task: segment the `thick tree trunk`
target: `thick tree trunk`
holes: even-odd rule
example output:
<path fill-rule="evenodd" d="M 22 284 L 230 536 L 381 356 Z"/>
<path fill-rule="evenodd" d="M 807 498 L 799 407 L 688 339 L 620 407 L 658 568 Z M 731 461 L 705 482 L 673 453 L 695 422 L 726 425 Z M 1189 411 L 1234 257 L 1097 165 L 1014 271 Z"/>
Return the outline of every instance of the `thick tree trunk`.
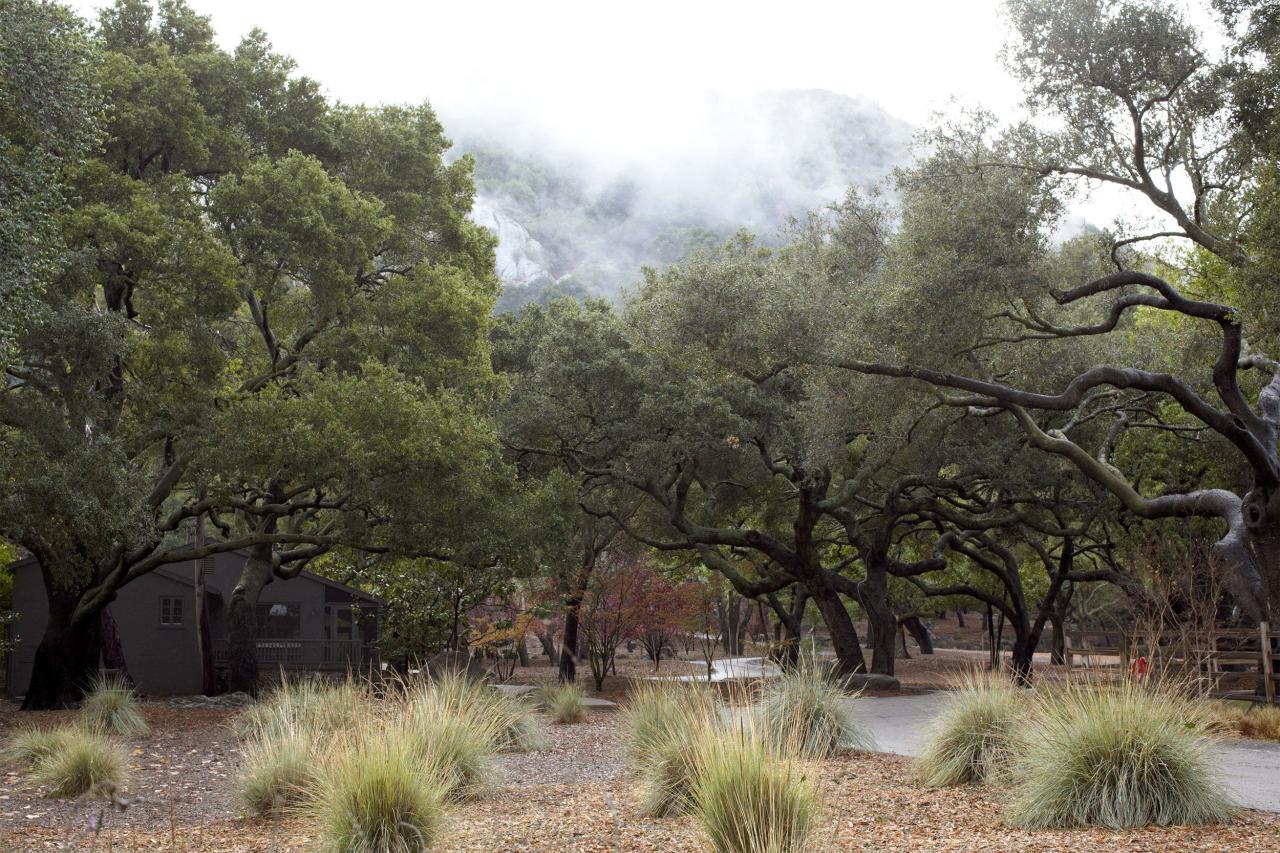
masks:
<path fill-rule="evenodd" d="M 866 672 L 866 664 L 856 629 L 845 605 L 838 593 L 828 587 L 810 588 L 810 593 L 829 631 L 836 656 L 836 675 L 847 675 Z M 889 639 L 892 645 L 892 632 Z"/>
<path fill-rule="evenodd" d="M 887 598 L 887 566 L 872 560 L 867 564 L 867 577 L 859 586 L 859 599 L 868 619 L 868 630 L 872 651 L 871 671 L 877 674 L 894 675 L 895 644 L 898 636 L 898 619 L 889 606 Z"/>
<path fill-rule="evenodd" d="M 901 620 L 903 626 L 916 642 L 922 654 L 929 655 L 934 653 L 932 638 L 928 628 L 918 616 L 909 616 Z"/>
<path fill-rule="evenodd" d="M 45 632 L 35 652 L 32 675 L 22 706 L 22 710 L 41 710 L 70 707 L 82 700 L 86 688 L 98 670 L 101 658 L 101 622 L 98 612 L 73 623 L 70 617 L 79 598 L 76 592 L 49 592 L 50 612 Z"/>
<path fill-rule="evenodd" d="M 271 544 L 254 545 L 243 567 L 238 583 L 232 591 L 228 605 L 228 644 L 227 649 L 228 689 L 233 692 L 241 691 L 256 695 L 259 687 L 259 670 L 256 655 L 256 643 L 258 635 L 257 607 L 262 589 L 273 580 Z"/>
<path fill-rule="evenodd" d="M 576 659 L 579 645 L 581 641 L 579 629 L 579 613 L 581 605 L 581 596 L 573 596 L 566 604 L 563 639 L 561 645 L 558 669 L 558 677 L 560 682 L 568 684 L 576 682 Z"/>
<path fill-rule="evenodd" d="M 1015 639 L 1012 650 L 1010 663 L 1014 682 L 1027 687 L 1031 684 L 1033 676 L 1033 656 L 1039 644 L 1040 632 L 1024 629 L 1019 630 L 1015 625 Z"/>
<path fill-rule="evenodd" d="M 957 624 L 959 628 L 965 628 L 965 623 L 964 616 L 965 612 L 963 608 L 957 608 L 955 612 L 957 619 Z"/>

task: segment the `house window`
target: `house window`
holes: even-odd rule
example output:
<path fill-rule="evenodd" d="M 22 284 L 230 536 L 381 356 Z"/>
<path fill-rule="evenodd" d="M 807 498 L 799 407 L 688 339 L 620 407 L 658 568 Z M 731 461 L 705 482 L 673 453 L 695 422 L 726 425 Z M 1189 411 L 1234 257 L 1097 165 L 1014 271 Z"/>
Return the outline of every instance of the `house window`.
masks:
<path fill-rule="evenodd" d="M 257 608 L 258 636 L 264 639 L 299 639 L 301 635 L 301 613 L 300 604 L 294 603 L 275 602 L 268 604 L 259 604 Z"/>
<path fill-rule="evenodd" d="M 160 625 L 164 627 L 181 627 L 183 623 L 183 598 L 165 596 L 160 598 Z"/>

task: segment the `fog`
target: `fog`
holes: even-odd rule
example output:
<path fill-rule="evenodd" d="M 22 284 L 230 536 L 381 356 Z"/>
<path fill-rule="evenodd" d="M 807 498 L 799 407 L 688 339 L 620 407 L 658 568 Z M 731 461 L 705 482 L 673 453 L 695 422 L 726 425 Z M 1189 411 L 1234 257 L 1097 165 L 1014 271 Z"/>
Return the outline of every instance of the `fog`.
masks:
<path fill-rule="evenodd" d="M 787 217 L 840 196 L 847 184 L 873 184 L 892 166 L 906 161 L 909 128 L 927 125 L 936 111 L 981 105 L 1008 121 L 1023 117 L 1018 87 L 998 58 L 1008 31 L 997 0 L 870 2 L 715 0 L 629 4 L 565 0 L 547 3 L 495 0 L 482 4 L 373 0 L 360 4 L 298 0 L 188 0 L 195 9 L 211 17 L 221 43 L 230 49 L 250 28 L 259 27 L 334 97 L 349 102 L 432 102 L 461 150 L 473 150 L 481 160 L 478 219 L 503 233 L 501 270 L 509 283 L 572 276 L 571 286 L 609 295 L 638 275 L 638 267 L 743 225 L 770 239 Z M 1077 203 L 1069 222 L 1105 223 L 1128 207 L 1120 194 L 1102 191 Z M 493 175 L 514 164 L 524 177 L 547 178 L 557 187 L 540 198 L 513 197 L 515 187 Z M 90 18 L 102 3 L 79 1 L 71 5 Z M 1193 19 L 1207 26 L 1208 13 L 1193 5 Z"/>

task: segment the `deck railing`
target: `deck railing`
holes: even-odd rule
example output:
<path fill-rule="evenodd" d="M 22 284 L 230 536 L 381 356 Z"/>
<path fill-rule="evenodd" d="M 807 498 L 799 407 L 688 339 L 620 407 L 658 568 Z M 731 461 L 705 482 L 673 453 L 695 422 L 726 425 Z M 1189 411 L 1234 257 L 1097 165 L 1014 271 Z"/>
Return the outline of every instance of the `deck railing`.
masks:
<path fill-rule="evenodd" d="M 263 638 L 256 641 L 256 657 L 260 667 L 283 667 L 287 669 L 346 670 L 365 671 L 371 668 L 378 668 L 380 660 L 376 646 L 361 640 L 293 639 Z M 214 645 L 214 662 L 219 665 L 226 664 L 227 649 L 225 641 Z"/>

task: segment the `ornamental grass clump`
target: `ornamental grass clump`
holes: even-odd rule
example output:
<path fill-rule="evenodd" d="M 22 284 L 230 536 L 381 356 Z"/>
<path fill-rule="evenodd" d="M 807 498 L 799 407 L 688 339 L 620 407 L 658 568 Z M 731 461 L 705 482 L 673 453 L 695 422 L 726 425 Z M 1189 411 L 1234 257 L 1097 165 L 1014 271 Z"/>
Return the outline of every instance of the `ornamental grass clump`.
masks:
<path fill-rule="evenodd" d="M 692 807 L 713 853 L 798 853 L 809 848 L 816 822 L 818 806 L 818 789 L 798 758 L 805 748 L 802 743 L 779 740 L 777 732 L 763 728 L 748 715 L 734 724 L 708 733 L 696 748 L 696 771 L 691 791 Z"/>
<path fill-rule="evenodd" d="M 95 677 L 81 703 L 80 714 L 83 725 L 92 730 L 128 737 L 146 734 L 150 728 L 141 712 L 133 689 L 122 676 L 111 674 L 104 674 Z"/>
<path fill-rule="evenodd" d="M 317 823 L 324 848 L 332 853 L 416 853 L 429 849 L 438 838 L 449 794 L 446 781 L 436 774 L 442 760 L 428 756 L 411 732 L 397 728 L 385 728 L 375 733 L 360 733 L 338 748 L 318 778 L 316 794 L 300 807 Z"/>
<path fill-rule="evenodd" d="M 1033 714 L 1019 730 L 1017 752 L 1011 767 L 1012 797 L 1007 810 L 1008 822 L 1023 828 L 1061 828 L 1098 825 L 1114 828 L 1215 823 L 1228 820 L 1235 811 L 1216 776 L 1202 731 L 1208 723 L 1205 704 L 1166 687 L 1145 687 L 1129 681 L 1116 685 L 1083 684 L 1043 693 L 1036 700 Z"/>
<path fill-rule="evenodd" d="M 578 684 L 556 683 L 543 684 L 538 691 L 538 702 L 556 724 L 571 724 L 579 722 L 584 718 L 586 712 L 583 689 Z"/>
<path fill-rule="evenodd" d="M 497 749 L 521 752 L 544 749 L 547 745 L 547 736 L 538 720 L 532 703 L 524 697 L 503 692 L 486 683 L 466 678 L 457 674 L 445 674 L 429 681 L 419 681 L 408 684 L 405 688 L 406 695 L 413 700 L 428 700 L 443 713 L 454 714 L 462 718 L 474 721 L 494 736 L 494 745 Z"/>
<path fill-rule="evenodd" d="M 64 748 L 69 741 L 77 735 L 76 730 L 67 728 L 39 728 L 33 727 L 19 730 L 13 735 L 4 751 L 4 757 L 22 763 L 33 768 Z"/>
<path fill-rule="evenodd" d="M 697 769 L 698 746 L 724 726 L 724 718 L 718 697 L 706 688 L 678 682 L 654 682 L 640 687 L 633 691 L 624 710 L 622 723 L 627 761 L 636 779 L 640 813 L 652 817 L 664 817 L 688 813 L 692 808 L 692 788 Z"/>
<path fill-rule="evenodd" d="M 303 733 L 279 734 L 273 733 L 249 742 L 245 748 L 238 786 L 241 800 L 252 813 L 261 817 L 280 813 L 305 799 L 316 782 L 317 774 L 317 759 L 311 738 Z"/>
<path fill-rule="evenodd" d="M 495 757 L 503 738 L 502 721 L 492 716 L 479 715 L 458 704 L 459 694 L 429 682 L 412 685 L 395 715 L 394 724 L 405 732 L 406 742 L 419 757 L 419 762 L 431 772 L 452 799 L 464 799 L 491 785 L 496 779 Z"/>
<path fill-rule="evenodd" d="M 929 740 L 922 755 L 916 760 L 916 768 L 924 784 L 937 787 L 974 783 L 980 784 L 1001 781 L 1007 773 L 1017 728 L 1029 715 L 1031 704 L 1026 692 L 1013 686 L 1008 679 L 995 674 L 975 672 L 962 677 L 948 698 L 944 709 L 931 728 Z"/>
<path fill-rule="evenodd" d="M 339 682 L 332 682 L 317 678 L 291 680 L 285 679 L 264 699 L 245 709 L 236 719 L 233 726 L 240 738 L 246 741 L 261 740 L 305 734 L 319 740 L 352 730 L 363 723 L 374 712 L 369 686 L 352 678 Z"/>
<path fill-rule="evenodd" d="M 35 758 L 32 767 L 32 778 L 39 784 L 46 786 L 50 797 L 77 797 L 96 790 L 119 789 L 124 784 L 128 759 L 124 747 L 100 732 L 81 728 L 66 728 L 52 749 Z"/>
<path fill-rule="evenodd" d="M 870 730 L 849 706 L 849 698 L 839 681 L 830 679 L 816 666 L 808 664 L 797 667 L 766 683 L 762 691 L 759 712 L 763 729 L 780 743 L 796 749 L 806 758 L 826 758 L 847 750 L 871 751 L 875 749 L 875 740 Z"/>

